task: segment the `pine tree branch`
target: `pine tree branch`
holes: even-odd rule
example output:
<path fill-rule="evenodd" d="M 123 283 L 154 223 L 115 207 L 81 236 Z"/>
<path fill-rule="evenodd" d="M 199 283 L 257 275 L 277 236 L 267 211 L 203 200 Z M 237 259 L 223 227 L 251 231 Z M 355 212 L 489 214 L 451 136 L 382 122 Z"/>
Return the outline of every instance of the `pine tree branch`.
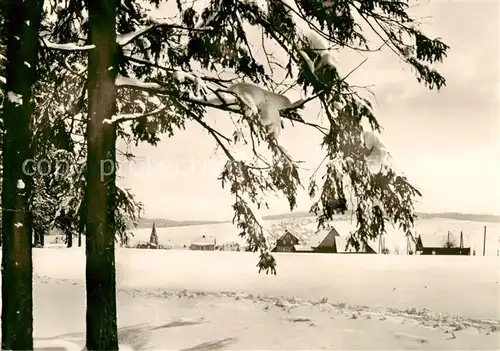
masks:
<path fill-rule="evenodd" d="M 143 59 L 131 56 L 125 55 L 124 54 L 125 59 L 135 63 L 147 65 L 147 66 L 163 70 L 167 72 L 174 73 L 179 70 L 177 70 L 173 68 L 171 68 Z M 203 77 L 199 77 L 201 80 L 218 84 L 222 87 L 226 88 L 226 84 L 223 83 L 234 83 L 236 79 L 223 79 L 211 77 L 201 76 Z"/>
<path fill-rule="evenodd" d="M 208 131 L 209 134 L 211 134 L 226 155 L 231 161 L 235 161 L 233 156 L 228 149 L 224 144 L 222 140 L 223 139 L 230 143 L 231 139 L 225 136 L 210 126 L 188 108 L 181 103 L 177 104 L 182 107 L 185 112 L 193 119 Z"/>
<path fill-rule="evenodd" d="M 214 29 L 208 27 L 204 28 L 192 28 L 179 25 L 175 25 L 173 24 L 160 22 L 157 20 L 152 20 L 153 23 L 147 26 L 137 29 L 136 31 L 117 35 L 117 44 L 122 47 L 128 44 L 142 36 L 152 29 L 159 27 L 164 27 L 174 29 L 179 29 L 194 32 L 209 32 Z"/>
<path fill-rule="evenodd" d="M 134 114 L 136 113 L 128 114 L 121 114 L 113 116 L 113 118 L 104 120 L 103 123 L 116 123 L 116 124 L 128 121 L 145 118 L 157 115 L 163 112 L 167 109 L 167 106 L 162 106 L 152 111 L 146 113 Z"/>
<path fill-rule="evenodd" d="M 223 101 L 219 97 L 220 103 L 216 103 L 195 97 L 189 94 L 178 94 L 178 92 L 174 92 L 174 93 L 157 83 L 142 82 L 142 81 L 135 79 L 119 76 L 117 79 L 117 88 L 129 88 L 148 92 L 154 94 L 170 96 L 179 100 L 225 111 L 234 113 L 243 114 L 243 112 L 239 106 L 233 104 L 229 104 Z M 292 111 L 302 107 L 307 103 L 320 96 L 323 93 L 321 92 L 307 99 L 298 101 L 288 108 L 279 111 L 283 113 Z M 294 118 L 283 114 L 282 117 L 287 119 L 311 126 L 321 131 L 326 129 L 316 124 L 307 122 L 302 119 Z M 234 94 L 230 92 L 224 91 L 229 94 Z"/>
<path fill-rule="evenodd" d="M 76 52 L 87 51 L 95 48 L 95 45 L 79 45 L 75 43 L 66 43 L 62 44 L 50 42 L 47 38 L 40 37 L 41 48 L 50 50 L 71 51 Z"/>

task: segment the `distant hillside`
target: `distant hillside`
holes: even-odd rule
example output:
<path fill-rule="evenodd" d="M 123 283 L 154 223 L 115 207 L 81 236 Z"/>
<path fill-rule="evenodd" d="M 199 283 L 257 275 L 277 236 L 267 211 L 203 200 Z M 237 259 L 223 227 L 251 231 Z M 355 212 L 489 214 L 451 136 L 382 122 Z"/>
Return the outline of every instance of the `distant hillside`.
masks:
<path fill-rule="evenodd" d="M 450 219 L 468 221 L 486 222 L 495 223 L 500 223 L 500 216 L 493 215 L 473 214 L 467 214 L 451 212 L 445 212 L 443 213 L 417 213 L 418 218 L 423 219 L 437 218 Z"/>
<path fill-rule="evenodd" d="M 442 213 L 417 213 L 418 219 L 425 219 L 438 218 L 458 220 L 469 221 L 485 222 L 500 223 L 500 216 L 493 215 L 471 214 L 467 214 L 451 212 L 444 212 Z M 293 218 L 301 218 L 314 216 L 307 211 L 297 211 L 299 212 L 288 213 L 266 216 L 262 217 L 266 220 L 275 220 Z M 351 213 L 349 212 L 344 216 L 350 217 Z"/>
<path fill-rule="evenodd" d="M 261 217 L 265 220 L 278 220 L 282 219 L 299 218 L 309 217 L 313 216 L 315 216 L 307 211 L 298 211 L 296 212 L 286 213 L 271 215 Z"/>
<path fill-rule="evenodd" d="M 169 227 L 176 227 L 189 226 L 204 225 L 222 223 L 221 221 L 178 221 L 166 219 L 158 219 L 142 218 L 137 228 L 151 228 L 153 224 L 153 220 L 156 224 L 156 228 Z"/>
<path fill-rule="evenodd" d="M 179 227 L 186 226 L 205 225 L 222 223 L 231 222 L 229 221 L 179 221 L 167 219 L 160 219 L 142 218 L 137 228 L 151 228 L 153 224 L 153 221 L 155 221 L 158 228 L 165 227 Z M 298 211 L 298 212 L 278 214 L 275 215 L 263 216 L 263 220 L 274 220 L 294 218 L 301 218 L 313 216 L 306 211 Z"/>
<path fill-rule="evenodd" d="M 483 222 L 500 223 L 500 216 L 475 214 L 467 214 L 448 212 L 443 213 L 417 213 L 418 219 L 425 219 L 438 218 L 458 220 Z M 155 219 L 143 218 L 138 227 L 141 228 L 151 228 L 154 220 L 156 223 L 156 227 L 176 227 L 202 225 L 215 224 L 228 222 L 230 221 L 178 221 L 166 219 Z M 264 216 L 263 220 L 275 220 L 311 217 L 313 215 L 307 211 L 298 211 L 296 212 L 286 213 Z M 350 214 L 345 215 L 350 217 Z"/>

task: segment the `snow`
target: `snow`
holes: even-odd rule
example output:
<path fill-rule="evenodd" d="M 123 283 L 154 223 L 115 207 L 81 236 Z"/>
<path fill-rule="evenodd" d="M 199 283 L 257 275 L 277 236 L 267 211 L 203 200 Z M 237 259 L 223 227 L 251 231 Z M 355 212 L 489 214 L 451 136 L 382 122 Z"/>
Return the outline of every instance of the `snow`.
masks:
<path fill-rule="evenodd" d="M 118 115 L 114 115 L 110 118 L 112 119 L 104 119 L 102 123 L 105 124 L 111 124 L 115 122 L 119 119 L 119 116 Z"/>
<path fill-rule="evenodd" d="M 195 76 L 189 73 L 183 71 L 177 70 L 173 73 L 173 76 L 178 82 L 183 83 L 187 80 L 190 80 L 194 82 L 196 78 L 195 77 Z"/>
<path fill-rule="evenodd" d="M 17 188 L 19 189 L 23 189 L 25 188 L 25 184 L 22 179 L 18 179 L 17 184 Z"/>
<path fill-rule="evenodd" d="M 276 254 L 278 276 L 258 275 L 255 266 L 259 255 L 245 252 L 116 249 L 117 301 L 120 349 L 195 350 L 225 349 L 230 350 L 287 350 L 312 349 L 457 350 L 499 349 L 498 271 L 499 257 L 489 257 L 296 254 L 290 253 Z M 73 349 L 75 343 L 80 349 L 84 346 L 85 330 L 85 248 L 35 249 L 34 254 L 34 334 L 36 347 L 54 348 L 58 345 Z"/>
<path fill-rule="evenodd" d="M 324 65 L 338 69 L 337 68 L 336 66 L 339 62 L 331 50 L 321 54 L 321 60 Z"/>
<path fill-rule="evenodd" d="M 361 98 L 355 95 L 354 96 L 355 100 L 358 105 L 358 106 L 366 108 L 370 113 L 374 114 L 374 110 L 373 107 L 374 105 L 373 101 L 371 101 L 365 98 Z"/>
<path fill-rule="evenodd" d="M 206 19 L 203 19 L 201 15 L 200 15 L 198 20 L 194 28 L 200 30 L 209 28 L 208 26 L 214 19 L 220 11 L 222 7 L 222 4 L 223 0 L 219 0 L 217 9 Z"/>
<path fill-rule="evenodd" d="M 335 56 L 333 52 L 329 47 L 326 41 L 315 31 L 311 30 L 307 35 L 306 38 L 312 50 L 316 52 L 320 55 L 321 59 L 321 63 L 326 66 L 328 66 L 337 69 L 337 64 L 339 63 Z"/>
<path fill-rule="evenodd" d="M 0 77 L 0 82 L 4 84 L 6 84 L 6 80 L 5 77 L 1 76 Z"/>
<path fill-rule="evenodd" d="M 329 50 L 329 47 L 326 42 L 317 32 L 312 30 L 308 33 L 307 38 L 308 41 L 312 49 L 316 52 L 321 53 L 321 52 Z"/>
<path fill-rule="evenodd" d="M 155 24 L 140 28 L 136 31 L 124 34 L 117 35 L 117 44 L 120 46 L 124 46 L 128 44 L 155 26 Z"/>
<path fill-rule="evenodd" d="M 148 89 L 162 89 L 162 88 L 159 84 L 153 83 L 149 83 L 141 81 L 140 80 L 128 77 L 125 77 L 121 75 L 117 75 L 115 82 L 116 86 L 121 86 L 134 87 Z"/>
<path fill-rule="evenodd" d="M 205 84 L 201 78 L 190 73 L 184 71 L 178 70 L 176 70 L 172 75 L 174 79 L 176 79 L 179 83 L 183 83 L 187 80 L 192 81 L 194 84 L 195 95 L 199 95 L 201 94 L 206 95 L 208 90 Z"/>
<path fill-rule="evenodd" d="M 207 102 L 214 105 L 220 105 L 227 104 L 227 105 L 231 104 L 235 104 L 239 101 L 238 100 L 235 96 L 224 92 L 220 92 L 220 98 L 216 95 L 215 94 L 207 97 Z M 222 97 L 223 101 L 221 99 Z"/>
<path fill-rule="evenodd" d="M 31 68 L 31 64 L 27 63 L 29 62 L 24 61 L 24 65 L 28 67 L 29 68 Z"/>
<path fill-rule="evenodd" d="M 141 113 L 121 114 L 113 115 L 111 119 L 105 119 L 104 118 L 103 123 L 110 124 L 123 120 L 130 120 L 135 119 L 146 116 L 150 116 L 159 113 L 165 109 L 165 105 L 164 107 L 163 105 L 150 112 L 146 113 Z"/>
<path fill-rule="evenodd" d="M 21 94 L 18 94 L 11 91 L 10 90 L 7 94 L 7 97 L 10 102 L 18 106 L 23 104 L 23 99 Z"/>
<path fill-rule="evenodd" d="M 46 47 L 53 49 L 68 51 L 83 51 L 93 49 L 95 48 L 95 45 L 79 45 L 75 43 L 66 43 L 62 44 L 50 42 L 48 39 L 44 38 L 43 37 L 42 42 Z"/>
<path fill-rule="evenodd" d="M 23 226 L 23 224 L 19 222 L 17 222 L 16 224 L 15 222 L 15 227 L 18 228 L 24 227 Z"/>
<path fill-rule="evenodd" d="M 366 148 L 373 149 L 371 153 L 366 159 L 369 170 L 373 173 L 378 173 L 384 167 L 390 167 L 390 154 L 387 148 L 381 140 L 379 135 L 372 131 L 363 131 L 363 138 Z"/>
<path fill-rule="evenodd" d="M 227 90 L 237 95 L 248 108 L 253 116 L 257 116 L 260 117 L 262 124 L 267 127 L 270 134 L 273 134 L 276 139 L 278 139 L 281 133 L 281 118 L 278 110 L 288 107 L 292 104 L 286 96 L 268 91 L 254 84 L 241 82 L 232 85 Z"/>
<path fill-rule="evenodd" d="M 263 0 L 245 0 L 243 1 L 250 5 L 256 5 L 266 16 L 268 13 L 268 11 L 267 2 Z"/>
<path fill-rule="evenodd" d="M 302 50 L 299 50 L 299 53 L 302 57 L 308 66 L 311 72 L 315 73 L 315 67 L 313 62 L 307 54 L 307 53 Z"/>

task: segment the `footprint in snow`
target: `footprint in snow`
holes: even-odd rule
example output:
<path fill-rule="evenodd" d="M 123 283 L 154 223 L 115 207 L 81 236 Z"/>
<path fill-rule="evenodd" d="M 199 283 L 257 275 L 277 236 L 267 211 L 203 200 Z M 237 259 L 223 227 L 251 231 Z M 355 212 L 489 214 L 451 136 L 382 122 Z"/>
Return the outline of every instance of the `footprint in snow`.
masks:
<path fill-rule="evenodd" d="M 422 344 L 430 342 L 426 339 L 418 336 L 402 333 L 394 333 L 395 338 L 397 339 L 401 339 L 409 341 L 412 341 Z"/>
<path fill-rule="evenodd" d="M 307 322 L 312 323 L 312 320 L 310 318 L 306 317 L 296 317 L 288 319 L 292 322 L 296 322 L 294 323 L 301 322 Z"/>

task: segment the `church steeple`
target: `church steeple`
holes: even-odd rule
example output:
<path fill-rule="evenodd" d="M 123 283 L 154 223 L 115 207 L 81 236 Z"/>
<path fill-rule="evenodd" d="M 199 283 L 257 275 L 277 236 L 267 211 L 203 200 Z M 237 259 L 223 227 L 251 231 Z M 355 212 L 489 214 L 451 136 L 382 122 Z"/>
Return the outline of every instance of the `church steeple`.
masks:
<path fill-rule="evenodd" d="M 158 243 L 158 237 L 156 232 L 155 221 L 153 221 L 152 232 L 151 231 L 150 242 L 151 244 L 155 244 L 157 247 Z"/>

